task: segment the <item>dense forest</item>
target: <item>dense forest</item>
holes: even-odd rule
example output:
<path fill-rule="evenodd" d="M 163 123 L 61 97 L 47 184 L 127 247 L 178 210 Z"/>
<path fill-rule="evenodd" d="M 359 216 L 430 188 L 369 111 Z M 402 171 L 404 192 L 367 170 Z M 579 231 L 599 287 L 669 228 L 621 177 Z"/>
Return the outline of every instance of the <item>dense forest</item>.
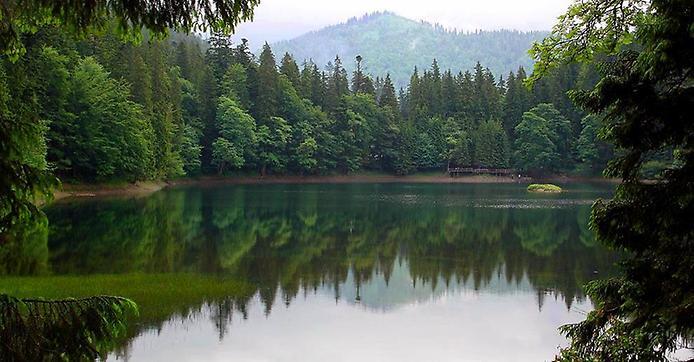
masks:
<path fill-rule="evenodd" d="M 377 12 L 350 19 L 344 23 L 333 25 L 287 40 L 277 42 L 271 45 L 276 54 L 291 53 L 297 60 L 310 59 L 320 65 L 328 64 L 338 54 L 344 59 L 352 59 L 358 55 L 364 56 L 364 68 L 369 74 L 382 75 L 389 73 L 396 88 L 405 87 L 409 80 L 413 67 L 426 68 L 430 66 L 432 59 L 436 58 L 441 68 L 450 69 L 456 72 L 473 68 L 478 61 L 490 69 L 495 76 L 505 75 L 521 66 L 527 69 L 532 67 L 533 61 L 527 52 L 533 42 L 542 40 L 549 33 L 544 31 L 527 31 L 505 30 L 464 32 L 448 28 L 441 25 L 408 19 L 391 12 Z M 349 74 L 357 69 L 355 63 L 347 60 L 344 65 Z M 260 43 L 251 49 L 260 51 Z"/>
<path fill-rule="evenodd" d="M 38 119 L 43 123 L 43 134 L 33 134 L 32 148 L 24 153 L 33 165 L 49 168 L 65 180 L 94 182 L 157 179 L 206 174 L 294 174 L 298 175 L 348 173 L 363 170 L 400 174 L 443 169 L 448 165 L 515 169 L 527 174 L 599 173 L 612 151 L 597 139 L 598 120 L 577 110 L 566 96 L 567 89 L 591 87 L 597 76 L 593 68 L 578 65 L 563 67 L 529 89 L 523 84 L 527 74 L 523 68 L 498 79 L 479 62 L 472 70 L 456 73 L 440 69 L 435 58 L 428 69 L 414 69 L 407 88 L 396 90 L 389 74 L 373 77 L 362 70 L 362 57 L 355 58 L 355 72 L 348 74 L 339 55 L 322 70 L 310 60 L 298 63 L 289 53 L 277 58 L 266 43 L 258 57 L 251 53 L 246 41 L 234 45 L 228 36 L 213 34 L 206 43 L 200 38 L 175 34 L 164 40 L 148 38 L 138 44 L 124 43 L 110 32 L 84 39 L 71 38 L 49 27 L 24 39 L 27 54 L 16 62 L 4 61 L 0 86 L 3 111 L 13 116 Z"/>

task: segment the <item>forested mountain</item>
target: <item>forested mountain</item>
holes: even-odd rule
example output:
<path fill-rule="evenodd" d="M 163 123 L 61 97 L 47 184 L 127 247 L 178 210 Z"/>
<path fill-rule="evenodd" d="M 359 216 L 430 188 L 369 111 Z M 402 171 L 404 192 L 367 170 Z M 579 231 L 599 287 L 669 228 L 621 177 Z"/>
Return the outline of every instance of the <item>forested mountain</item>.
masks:
<path fill-rule="evenodd" d="M 507 75 L 509 71 L 516 71 L 520 65 L 529 70 L 533 62 L 527 53 L 533 41 L 540 40 L 548 33 L 543 31 L 525 32 L 506 30 L 463 33 L 446 29 L 439 25 L 416 21 L 402 17 L 390 12 L 378 12 L 302 35 L 293 39 L 272 44 L 272 48 L 278 54 L 290 53 L 300 62 L 311 58 L 315 63 L 323 65 L 334 59 L 337 54 L 343 58 L 346 70 L 351 73 L 355 69 L 354 58 L 360 54 L 365 60 L 365 71 L 373 76 L 390 73 L 396 88 L 403 87 L 407 84 L 414 66 L 421 68 L 429 67 L 433 58 L 437 59 L 442 69 L 451 69 L 455 72 L 472 69 L 478 61 L 489 68 L 496 77 Z"/>

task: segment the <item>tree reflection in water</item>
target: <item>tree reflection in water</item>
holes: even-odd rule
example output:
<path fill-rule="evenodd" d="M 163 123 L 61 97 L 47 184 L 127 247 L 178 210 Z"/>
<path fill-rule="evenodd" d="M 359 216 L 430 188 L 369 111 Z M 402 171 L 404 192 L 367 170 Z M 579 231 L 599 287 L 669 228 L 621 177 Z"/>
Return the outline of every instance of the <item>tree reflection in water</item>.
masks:
<path fill-rule="evenodd" d="M 138 296 L 131 296 L 141 305 L 142 321 L 131 334 L 145 327 L 157 327 L 170 318 L 184 318 L 208 307 L 222 338 L 234 313 L 246 316 L 249 302 L 257 295 L 269 315 L 277 301 L 289 305 L 299 294 L 331 291 L 336 299 L 381 311 L 460 290 L 506 293 L 521 289 L 536 291 L 539 309 L 546 295 L 564 299 L 567 307 L 585 298 L 581 288 L 588 280 L 611 272 L 616 256 L 597 246 L 586 226 L 591 199 L 609 194 L 609 190 L 586 188 L 560 196 L 527 195 L 521 185 L 434 185 L 366 184 L 362 185 L 247 185 L 169 189 L 145 198 L 77 201 L 53 205 L 47 211 L 51 226 L 40 224 L 25 233 L 25 242 L 0 248 L 0 269 L 6 276 L 5 288 L 17 283 L 40 286 L 54 282 L 62 275 L 79 275 L 82 294 L 112 285 L 98 281 L 106 275 L 134 279 L 130 284 L 142 283 Z M 164 296 L 168 289 L 158 288 L 148 293 L 147 275 L 164 279 L 157 285 L 166 285 L 167 275 L 177 285 L 176 278 L 202 278 L 186 286 L 185 296 Z M 248 287 L 219 287 L 229 278 Z M 104 290 L 110 294 L 120 294 L 118 290 Z"/>

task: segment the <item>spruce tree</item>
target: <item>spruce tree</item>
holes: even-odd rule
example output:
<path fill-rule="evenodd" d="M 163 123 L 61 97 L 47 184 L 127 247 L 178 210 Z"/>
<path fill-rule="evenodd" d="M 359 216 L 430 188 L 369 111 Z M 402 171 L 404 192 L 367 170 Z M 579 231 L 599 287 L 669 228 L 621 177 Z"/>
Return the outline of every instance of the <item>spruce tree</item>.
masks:
<path fill-rule="evenodd" d="M 218 85 L 219 85 L 228 68 L 233 60 L 233 50 L 231 36 L 223 33 L 216 32 L 211 34 L 208 41 L 209 47 L 206 56 L 207 63 L 211 70 Z"/>
<path fill-rule="evenodd" d="M 362 65 L 363 60 L 361 56 L 357 54 L 356 61 L 356 68 L 354 72 L 352 78 L 352 93 L 356 94 L 357 93 L 371 94 L 371 95 L 375 96 L 375 87 L 372 79 L 368 75 L 363 72 Z"/>
<path fill-rule="evenodd" d="M 468 119 L 473 119 L 476 112 L 478 102 L 475 100 L 475 89 L 473 77 L 469 71 L 465 71 L 464 73 L 459 73 L 456 79 L 456 81 L 458 88 L 458 93 L 459 113 L 461 118 Z"/>
<path fill-rule="evenodd" d="M 506 81 L 506 90 L 503 101 L 503 109 L 502 122 L 507 133 L 512 136 L 514 127 L 520 120 L 521 113 L 520 108 L 520 101 L 518 91 L 517 82 L 514 73 L 510 72 Z"/>
<path fill-rule="evenodd" d="M 296 62 L 293 58 L 289 53 L 285 53 L 281 61 L 279 72 L 287 77 L 295 89 L 299 89 L 301 84 L 300 79 L 300 74 L 298 66 Z"/>
<path fill-rule="evenodd" d="M 277 101 L 278 103 L 278 74 L 274 56 L 269 45 L 265 43 L 259 58 L 257 96 L 254 107 L 255 118 L 261 123 L 268 121 L 274 116 L 278 114 Z"/>
<path fill-rule="evenodd" d="M 252 104 L 248 90 L 248 82 L 246 70 L 242 65 L 237 63 L 230 66 L 226 73 L 222 82 L 221 89 L 222 95 L 231 98 L 235 98 L 244 109 L 248 110 L 252 109 Z"/>
<path fill-rule="evenodd" d="M 456 114 L 458 110 L 459 100 L 459 95 L 458 88 L 456 85 L 455 80 L 451 71 L 447 70 L 444 74 L 441 81 L 441 114 L 445 117 L 450 117 Z"/>
<path fill-rule="evenodd" d="M 424 87 L 426 92 L 427 106 L 431 115 L 441 115 L 444 113 L 442 95 L 441 72 L 437 61 L 435 58 L 428 73 L 429 77 L 427 83 Z"/>
<path fill-rule="evenodd" d="M 328 77 L 326 94 L 325 99 L 325 110 L 331 113 L 336 111 L 342 96 L 349 94 L 349 86 L 347 78 L 347 74 L 341 63 L 339 56 L 336 56 L 334 63 L 330 64 L 329 65 L 331 73 Z"/>
<path fill-rule="evenodd" d="M 313 67 L 314 65 L 312 61 L 308 60 L 303 62 L 301 71 L 300 72 L 300 84 L 298 87 L 294 87 L 302 98 L 312 100 L 312 86 L 314 73 L 313 72 Z"/>
<path fill-rule="evenodd" d="M 149 44 L 148 57 L 150 61 L 152 88 L 157 90 L 152 96 L 152 112 L 149 118 L 154 132 L 154 174 L 154 178 L 164 178 L 178 176 L 183 174 L 182 162 L 176 148 L 176 132 L 182 128 L 182 121 L 180 112 L 180 104 L 175 104 L 172 95 L 172 89 L 174 82 L 167 66 L 167 44 L 161 41 L 154 41 Z"/>
<path fill-rule="evenodd" d="M 487 120 L 480 123 L 474 135 L 474 163 L 479 166 L 489 168 L 504 168 L 508 167 L 508 142 L 502 126 L 500 122 L 491 120 Z"/>
<path fill-rule="evenodd" d="M 314 64 L 311 70 L 312 74 L 311 81 L 311 100 L 315 105 L 319 105 L 325 108 L 327 93 L 326 80 L 325 74 L 319 71 L 318 65 Z"/>
<path fill-rule="evenodd" d="M 251 110 L 255 110 L 252 108 L 254 100 L 258 98 L 258 64 L 256 63 L 254 54 L 250 51 L 247 39 L 243 38 L 241 41 L 233 51 L 233 57 L 234 63 L 241 64 L 244 68 L 246 72 L 246 88 L 247 86 L 250 102 Z"/>
<path fill-rule="evenodd" d="M 396 97 L 394 86 L 391 80 L 389 72 L 387 73 L 385 78 L 383 81 L 382 92 L 379 101 L 379 106 L 384 107 L 390 107 L 394 112 L 398 112 L 398 101 Z"/>
<path fill-rule="evenodd" d="M 361 55 L 357 55 L 355 58 L 356 66 L 355 70 L 352 76 L 352 93 L 358 93 L 363 91 L 363 83 L 365 75 L 362 70 L 362 61 L 363 59 Z"/>

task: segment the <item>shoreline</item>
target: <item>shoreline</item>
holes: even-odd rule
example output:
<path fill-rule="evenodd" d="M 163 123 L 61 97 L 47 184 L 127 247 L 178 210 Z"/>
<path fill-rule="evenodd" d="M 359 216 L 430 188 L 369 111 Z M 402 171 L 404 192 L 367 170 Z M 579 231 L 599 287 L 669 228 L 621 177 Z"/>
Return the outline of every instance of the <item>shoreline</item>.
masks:
<path fill-rule="evenodd" d="M 322 184 L 379 183 L 419 183 L 442 184 L 523 184 L 537 182 L 575 183 L 618 183 L 618 180 L 595 177 L 576 177 L 560 176 L 537 179 L 529 177 L 513 178 L 502 176 L 478 175 L 451 177 L 445 174 L 419 174 L 401 176 L 382 174 L 357 174 L 353 175 L 299 176 L 204 176 L 193 178 L 183 178 L 164 181 L 141 181 L 133 183 L 117 184 L 63 184 L 62 189 L 54 192 L 53 201 L 68 200 L 97 197 L 143 197 L 166 188 L 181 186 L 204 186 L 263 184 Z"/>
<path fill-rule="evenodd" d="M 506 177 L 482 175 L 453 177 L 443 174 L 439 175 L 423 174 L 418 174 L 402 176 L 382 174 L 355 174 L 353 175 L 298 176 L 232 176 L 228 177 L 218 176 L 206 176 L 195 178 L 184 178 L 169 181 L 172 186 L 185 185 L 204 185 L 245 184 L 317 184 L 321 183 L 330 184 L 371 183 L 434 183 L 443 184 L 464 183 L 468 184 L 475 183 L 516 183 L 520 180 Z M 523 177 L 520 181 L 527 180 Z"/>
<path fill-rule="evenodd" d="M 53 202 L 68 199 L 76 199 L 97 197 L 122 196 L 130 196 L 135 197 L 146 196 L 170 186 L 170 183 L 163 181 L 139 181 L 134 183 L 119 184 L 115 185 L 111 184 L 63 184 L 61 190 L 56 190 L 53 194 Z"/>

